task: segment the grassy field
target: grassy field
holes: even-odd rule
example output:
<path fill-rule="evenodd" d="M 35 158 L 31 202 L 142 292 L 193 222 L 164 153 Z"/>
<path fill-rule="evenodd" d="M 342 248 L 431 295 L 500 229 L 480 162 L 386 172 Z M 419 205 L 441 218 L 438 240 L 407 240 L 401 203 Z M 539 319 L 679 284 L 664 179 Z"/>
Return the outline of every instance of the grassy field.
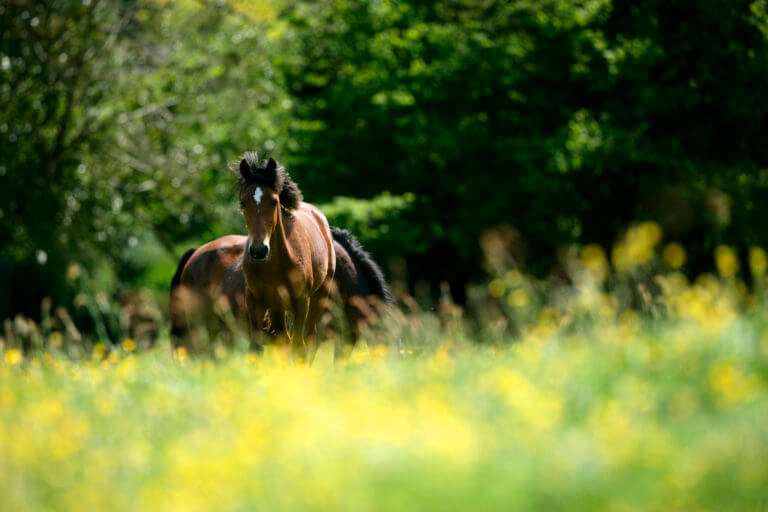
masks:
<path fill-rule="evenodd" d="M 737 261 L 725 247 L 716 256 L 719 275 L 703 275 L 691 284 L 676 270 L 685 258 L 679 247 L 667 246 L 661 256 L 671 270 L 643 277 L 655 236 L 646 244 L 626 245 L 611 256 L 613 267 L 629 266 L 609 276 L 606 253 L 596 247 L 585 247 L 572 286 L 547 291 L 515 270 L 503 272 L 485 288 L 479 325 L 465 320 L 456 306 L 443 302 L 435 315 L 413 312 L 394 316 L 381 334 L 369 334 L 370 347 L 364 341 L 342 362 L 334 363 L 331 343 L 323 344 L 313 367 L 294 364 L 275 348 L 259 356 L 219 344 L 211 356 L 191 356 L 183 351 L 172 352 L 166 342 L 146 351 L 127 338 L 109 352 L 102 344 L 77 343 L 60 333 L 38 334 L 37 348 L 23 354 L 8 333 L 0 342 L 0 510 L 16 512 L 50 510 L 555 510 L 767 510 L 768 500 L 768 317 L 761 283 L 767 267 L 765 253 L 753 251 L 750 265 L 757 279 L 751 292 L 735 276 Z M 655 293 L 643 293 L 653 283 Z"/>
<path fill-rule="evenodd" d="M 104 358 L 98 346 L 92 359 L 74 361 L 52 351 L 25 357 L 16 349 L 6 349 L 0 369 L 0 492 L 3 510 L 453 510 L 457 509 L 760 510 L 768 506 L 768 331 L 763 313 L 723 315 L 652 322 L 621 319 L 571 333 L 546 324 L 527 330 L 520 341 L 507 347 L 481 347 L 445 340 L 419 354 L 409 349 L 358 347 L 345 364 L 334 365 L 330 345 L 324 345 L 313 368 L 297 366 L 270 349 L 263 357 L 220 351 L 219 359 L 193 358 L 161 348 L 133 354 L 131 341 Z"/>

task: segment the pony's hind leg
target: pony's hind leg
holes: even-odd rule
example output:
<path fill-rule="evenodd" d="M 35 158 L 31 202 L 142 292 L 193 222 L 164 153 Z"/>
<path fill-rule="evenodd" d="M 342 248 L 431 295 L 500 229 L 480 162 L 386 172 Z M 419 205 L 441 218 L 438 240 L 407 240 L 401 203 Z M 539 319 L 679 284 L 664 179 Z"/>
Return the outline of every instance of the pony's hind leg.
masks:
<path fill-rule="evenodd" d="M 308 359 L 308 363 L 312 363 L 316 354 L 318 346 L 317 334 L 319 321 L 321 316 L 328 306 L 329 296 L 329 291 L 326 289 L 321 289 L 310 301 L 306 332 Z"/>
<path fill-rule="evenodd" d="M 307 353 L 306 334 L 307 322 L 309 314 L 310 297 L 294 299 L 294 318 L 293 333 L 291 337 L 291 345 L 293 357 L 298 360 L 307 360 Z"/>
<path fill-rule="evenodd" d="M 250 292 L 246 293 L 246 306 L 249 320 L 250 334 L 250 349 L 259 352 L 263 350 L 262 337 L 264 334 L 264 322 L 266 313 L 266 309 L 260 304 Z"/>

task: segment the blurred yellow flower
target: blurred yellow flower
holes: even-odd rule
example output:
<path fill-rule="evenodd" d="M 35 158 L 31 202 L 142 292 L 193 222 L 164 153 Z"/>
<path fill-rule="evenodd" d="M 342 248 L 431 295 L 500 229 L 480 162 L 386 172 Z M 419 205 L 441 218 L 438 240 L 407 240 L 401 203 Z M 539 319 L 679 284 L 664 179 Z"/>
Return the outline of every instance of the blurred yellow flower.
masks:
<path fill-rule="evenodd" d="M 725 278 L 730 278 L 734 276 L 739 269 L 739 263 L 735 253 L 731 248 L 725 245 L 718 245 L 715 250 L 715 262 L 720 275 Z"/>
<path fill-rule="evenodd" d="M 600 281 L 604 280 L 608 274 L 608 263 L 604 249 L 600 245 L 594 244 L 589 244 L 582 249 L 580 256 L 582 264 L 587 271 L 596 279 Z"/>
<path fill-rule="evenodd" d="M 625 271 L 639 265 L 644 264 L 650 261 L 654 253 L 654 249 L 661 239 L 662 233 L 661 229 L 656 222 L 646 221 L 628 230 L 622 242 L 615 247 L 612 252 L 612 261 L 617 271 Z"/>
<path fill-rule="evenodd" d="M 174 355 L 177 361 L 181 363 L 183 363 L 187 361 L 189 357 L 187 349 L 185 347 L 181 346 L 182 347 L 177 347 L 174 351 Z"/>
<path fill-rule="evenodd" d="M 226 348 L 223 344 L 219 343 L 217 343 L 214 348 L 214 355 L 217 359 L 221 360 L 226 358 L 228 354 L 228 352 Z"/>
<path fill-rule="evenodd" d="M 543 307 L 539 314 L 537 323 L 545 327 L 550 328 L 558 327 L 557 326 L 561 319 L 562 315 L 559 311 L 551 307 Z"/>
<path fill-rule="evenodd" d="M 127 352 L 132 352 L 135 350 L 136 346 L 134 340 L 131 338 L 127 338 L 123 340 L 122 345 L 123 350 Z"/>
<path fill-rule="evenodd" d="M 16 365 L 21 363 L 23 359 L 23 355 L 21 351 L 17 349 L 9 349 L 5 354 L 5 360 L 6 364 L 11 365 Z"/>
<path fill-rule="evenodd" d="M 504 281 L 498 278 L 491 280 L 489 287 L 489 292 L 492 297 L 496 298 L 500 298 L 506 292 L 506 287 Z"/>
<path fill-rule="evenodd" d="M 388 346 L 385 344 L 380 344 L 369 348 L 370 353 L 372 361 L 379 362 L 383 361 L 386 357 L 388 353 Z"/>
<path fill-rule="evenodd" d="M 508 305 L 518 308 L 526 306 L 529 302 L 529 297 L 526 291 L 522 289 L 518 289 L 511 291 L 507 298 Z"/>
<path fill-rule="evenodd" d="M 57 348 L 61 347 L 63 339 L 62 335 L 59 331 L 55 331 L 50 334 L 48 341 L 51 348 Z"/>
<path fill-rule="evenodd" d="M 694 289 L 699 289 L 707 295 L 708 300 L 712 300 L 721 294 L 722 288 L 721 290 L 720 282 L 716 276 L 710 273 L 703 273 L 696 278 Z"/>
<path fill-rule="evenodd" d="M 92 358 L 98 360 L 102 359 L 106 356 L 107 350 L 104 344 L 99 342 L 93 346 L 92 351 Z"/>
<path fill-rule="evenodd" d="M 524 375 L 519 372 L 501 369 L 493 377 L 496 389 L 502 393 L 508 404 L 530 424 L 533 428 L 546 430 L 554 428 L 560 421 L 563 415 L 564 405 L 561 397 L 547 390 L 539 388 Z"/>
<path fill-rule="evenodd" d="M 744 374 L 733 362 L 725 361 L 717 364 L 710 368 L 709 373 L 709 380 L 712 388 L 724 402 L 729 403 L 755 400 L 761 393 L 760 379 L 753 376 Z"/>
<path fill-rule="evenodd" d="M 681 244 L 677 243 L 670 243 L 665 246 L 662 254 L 662 258 L 666 266 L 671 269 L 678 269 L 684 264 L 687 258 L 685 250 Z"/>
<path fill-rule="evenodd" d="M 660 227 L 657 223 L 650 221 L 642 222 L 638 228 L 638 229 L 642 237 L 649 246 L 654 246 L 660 242 L 662 234 L 662 231 Z"/>
<path fill-rule="evenodd" d="M 759 277 L 763 276 L 768 268 L 768 257 L 763 249 L 759 247 L 751 247 L 749 253 L 749 260 L 750 268 L 754 276 Z"/>

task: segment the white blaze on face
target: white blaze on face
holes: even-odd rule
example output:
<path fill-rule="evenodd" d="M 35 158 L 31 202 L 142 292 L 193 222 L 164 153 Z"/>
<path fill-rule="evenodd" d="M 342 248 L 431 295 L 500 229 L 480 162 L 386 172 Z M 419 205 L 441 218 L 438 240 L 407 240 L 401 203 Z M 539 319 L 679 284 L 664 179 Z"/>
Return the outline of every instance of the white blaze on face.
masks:
<path fill-rule="evenodd" d="M 254 192 L 253 197 L 256 204 L 259 205 L 263 196 L 263 192 L 261 188 L 262 187 L 257 187 Z"/>

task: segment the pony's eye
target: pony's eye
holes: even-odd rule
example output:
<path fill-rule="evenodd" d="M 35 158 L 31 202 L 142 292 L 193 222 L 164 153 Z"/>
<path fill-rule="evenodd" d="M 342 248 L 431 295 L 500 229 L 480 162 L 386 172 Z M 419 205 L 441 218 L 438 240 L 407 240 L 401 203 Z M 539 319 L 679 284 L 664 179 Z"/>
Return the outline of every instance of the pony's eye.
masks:
<path fill-rule="evenodd" d="M 239 204 L 241 209 L 245 208 L 245 202 L 244 200 L 240 200 Z"/>

